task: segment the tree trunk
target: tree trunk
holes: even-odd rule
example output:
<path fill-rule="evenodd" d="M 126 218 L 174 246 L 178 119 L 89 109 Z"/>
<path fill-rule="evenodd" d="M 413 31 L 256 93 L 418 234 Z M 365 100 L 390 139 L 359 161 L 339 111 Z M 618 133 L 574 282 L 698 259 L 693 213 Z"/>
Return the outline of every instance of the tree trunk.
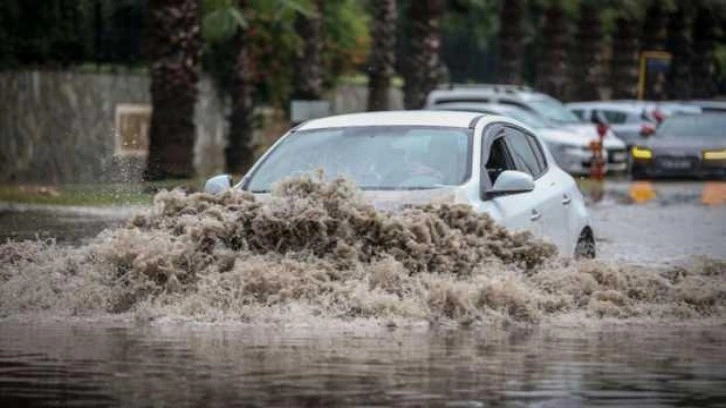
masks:
<path fill-rule="evenodd" d="M 524 11 L 524 5 L 522 0 L 504 0 L 501 7 L 500 16 L 499 48 L 498 67 L 498 72 L 499 82 L 506 84 L 522 85 L 523 81 L 522 77 L 524 46 L 523 21 Z"/>
<path fill-rule="evenodd" d="M 651 0 L 650 4 L 646 11 L 642 34 L 641 51 L 661 51 L 665 50 L 667 37 L 666 30 L 667 19 L 663 10 L 663 6 L 660 0 Z M 644 91 L 644 99 L 649 100 L 664 100 L 666 97 L 666 78 L 659 75 L 648 75 L 647 82 Z"/>
<path fill-rule="evenodd" d="M 232 105 L 232 110 L 229 120 L 230 125 L 228 143 L 225 149 L 226 172 L 234 174 L 244 174 L 254 162 L 254 149 L 252 145 L 253 133 L 253 102 L 252 95 L 254 86 L 251 68 L 251 53 L 248 34 L 244 29 L 238 28 L 234 40 L 236 53 L 233 78 L 233 86 L 231 91 Z M 244 12 L 248 10 L 248 0 L 237 0 L 238 8 Z"/>
<path fill-rule="evenodd" d="M 440 56 L 441 38 L 441 21 L 444 11 L 444 0 L 414 0 L 410 6 L 411 34 L 410 54 L 408 57 L 404 90 L 404 105 L 406 109 L 421 109 L 425 104 L 426 98 L 430 92 L 436 88 L 441 76 Z"/>
<path fill-rule="evenodd" d="M 368 106 L 368 111 L 381 111 L 390 109 L 389 91 L 391 80 L 395 72 L 395 42 L 397 13 L 396 0 L 373 0 L 373 18 L 371 30 L 372 44 L 370 60 Z"/>
<path fill-rule="evenodd" d="M 613 40 L 613 51 L 611 76 L 612 92 L 613 99 L 635 99 L 637 95 L 638 67 L 638 33 L 636 21 L 621 17 L 616 20 L 616 29 Z"/>
<path fill-rule="evenodd" d="M 660 0 L 651 0 L 650 4 L 647 9 L 643 25 L 642 40 L 642 46 L 641 50 L 646 50 L 650 51 L 657 50 L 665 50 L 665 44 L 667 37 L 666 28 L 667 18 L 663 10 L 663 6 Z"/>
<path fill-rule="evenodd" d="M 692 52 L 691 43 L 686 31 L 687 29 L 687 16 L 684 8 L 681 6 L 669 16 L 667 48 L 672 55 L 672 60 L 668 76 L 667 91 L 669 99 L 690 99 L 692 87 L 691 65 L 692 59 Z"/>
<path fill-rule="evenodd" d="M 570 81 L 572 85 L 572 93 L 570 99 L 585 101 L 601 99 L 599 89 L 602 85 L 603 79 L 602 53 L 603 41 L 602 24 L 600 18 L 600 7 L 590 2 L 582 4 L 577 24 L 577 31 L 575 45 L 573 52 Z"/>
<path fill-rule="evenodd" d="M 691 70 L 694 78 L 692 98 L 708 98 L 712 97 L 716 94 L 717 88 L 715 81 L 715 70 L 714 55 L 716 35 L 716 20 L 714 15 L 714 11 L 706 7 L 700 7 L 697 12 L 695 20 L 693 24 L 693 30 L 692 34 L 694 57 L 692 61 Z"/>
<path fill-rule="evenodd" d="M 199 0 L 149 0 L 149 36 L 147 45 L 150 62 L 152 109 L 149 150 L 145 175 L 146 180 L 156 180 L 166 178 L 189 178 L 194 175 L 193 156 L 195 137 L 194 109 L 198 94 L 199 66 L 201 43 L 200 27 L 201 9 Z"/>
<path fill-rule="evenodd" d="M 314 0 L 314 16 L 306 16 L 299 14 L 295 22 L 295 29 L 299 36 L 303 41 L 303 48 L 297 59 L 297 63 L 298 71 L 295 77 L 293 98 L 304 100 L 319 100 L 323 98 L 323 75 L 322 56 L 324 28 L 323 24 L 324 0 Z"/>
<path fill-rule="evenodd" d="M 537 88 L 543 92 L 551 95 L 559 99 L 564 99 L 566 91 L 567 79 L 566 72 L 566 61 L 567 55 L 566 50 L 567 32 L 563 9 L 557 6 L 551 6 L 545 12 L 545 19 L 542 31 L 543 39 L 543 45 L 540 51 L 539 62 L 537 69 Z"/>

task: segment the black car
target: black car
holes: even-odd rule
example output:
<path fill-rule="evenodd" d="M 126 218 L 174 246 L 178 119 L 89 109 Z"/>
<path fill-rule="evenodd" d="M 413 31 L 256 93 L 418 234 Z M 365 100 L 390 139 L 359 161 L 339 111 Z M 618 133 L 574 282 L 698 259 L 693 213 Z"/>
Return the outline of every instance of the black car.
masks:
<path fill-rule="evenodd" d="M 634 178 L 657 177 L 693 177 L 726 178 L 726 113 L 705 113 L 700 115 L 677 115 L 668 118 L 660 125 L 654 135 L 645 142 L 635 146 L 631 149 L 632 161 L 632 174 Z"/>

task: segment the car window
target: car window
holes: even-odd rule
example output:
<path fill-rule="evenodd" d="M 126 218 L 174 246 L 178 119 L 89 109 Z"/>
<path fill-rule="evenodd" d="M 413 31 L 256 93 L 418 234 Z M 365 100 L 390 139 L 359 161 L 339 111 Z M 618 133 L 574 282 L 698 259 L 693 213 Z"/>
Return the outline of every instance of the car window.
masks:
<path fill-rule="evenodd" d="M 609 110 L 600 110 L 601 113 L 605 118 L 609 124 L 624 124 L 627 120 L 627 113 L 619 111 Z"/>
<path fill-rule="evenodd" d="M 303 130 L 291 134 L 273 149 L 251 176 L 246 188 L 254 192 L 268 192 L 275 182 L 283 178 L 319 169 L 328 177 L 344 176 L 353 179 L 361 189 L 382 189 L 386 190 L 435 188 L 447 185 L 460 185 L 470 177 L 471 131 L 467 129 L 438 127 L 414 126 L 371 126 L 325 129 Z"/>
<path fill-rule="evenodd" d="M 571 109 L 571 112 L 576 115 L 576 116 L 582 120 L 584 120 L 584 111 L 580 109 Z"/>
<path fill-rule="evenodd" d="M 529 141 L 527 135 L 521 131 L 513 128 L 507 128 L 507 133 L 506 137 L 507 141 L 507 146 L 509 147 L 515 163 L 517 170 L 525 172 L 536 178 L 541 174 L 543 169 Z"/>
<path fill-rule="evenodd" d="M 530 145 L 534 153 L 537 160 L 541 174 L 547 171 L 547 163 L 545 157 L 544 152 L 541 145 L 537 139 L 533 136 L 529 134 L 525 134 Z"/>
<path fill-rule="evenodd" d="M 505 138 L 502 136 L 494 140 L 489 148 L 488 157 L 485 167 L 485 169 L 493 185 L 498 177 L 503 171 L 510 170 L 517 170 L 516 166 L 509 152 Z"/>

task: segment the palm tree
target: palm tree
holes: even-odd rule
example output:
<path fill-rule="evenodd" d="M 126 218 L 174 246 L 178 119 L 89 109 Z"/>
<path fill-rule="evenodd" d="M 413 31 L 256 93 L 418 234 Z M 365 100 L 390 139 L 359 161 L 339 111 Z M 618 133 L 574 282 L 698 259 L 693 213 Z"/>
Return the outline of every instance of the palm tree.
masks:
<path fill-rule="evenodd" d="M 323 23 L 324 7 L 325 0 L 313 0 L 312 4 L 313 8 L 313 13 L 299 13 L 295 22 L 295 28 L 299 36 L 303 42 L 303 46 L 297 60 L 298 73 L 295 77 L 293 98 L 304 100 L 319 100 L 323 98 L 323 71 L 322 54 L 324 38 L 324 27 Z"/>
<path fill-rule="evenodd" d="M 668 76 L 667 89 L 669 99 L 689 99 L 691 95 L 692 84 L 691 65 L 693 55 L 690 38 L 687 34 L 687 17 L 685 9 L 682 5 L 669 15 L 667 47 L 668 51 L 672 54 L 672 60 Z"/>
<path fill-rule="evenodd" d="M 572 97 L 576 100 L 595 100 L 600 99 L 599 89 L 602 84 L 603 76 L 602 67 L 603 35 L 602 25 L 600 16 L 601 6 L 593 1 L 586 1 L 581 4 L 577 24 L 576 37 L 579 41 L 574 42 L 575 46 L 572 51 L 572 60 L 570 81 L 572 85 Z"/>
<path fill-rule="evenodd" d="M 404 90 L 404 105 L 406 109 L 418 109 L 424 106 L 428 93 L 435 89 L 441 77 L 441 62 L 440 58 L 441 36 L 441 22 L 444 12 L 445 0 L 414 0 L 410 6 L 410 22 L 411 26 L 410 49 L 406 62 Z"/>
<path fill-rule="evenodd" d="M 152 109 L 149 152 L 144 177 L 149 180 L 156 180 L 164 178 L 188 178 L 194 176 L 193 155 L 195 139 L 194 109 L 198 94 L 199 66 L 201 46 L 200 21 L 201 13 L 200 0 L 149 0 L 149 26 L 147 47 L 150 60 Z"/>
<path fill-rule="evenodd" d="M 523 22 L 524 10 L 524 4 L 523 0 L 503 0 L 501 5 L 500 16 L 499 48 L 498 67 L 498 73 L 499 81 L 506 84 L 522 84 L 522 78 L 524 43 Z"/>
<path fill-rule="evenodd" d="M 232 109 L 229 119 L 228 143 L 225 149 L 225 165 L 227 173 L 242 174 L 253 164 L 255 157 L 255 147 L 253 143 L 253 118 L 254 108 L 253 97 L 257 83 L 254 65 L 259 56 L 254 51 L 252 42 L 254 29 L 259 28 L 260 20 L 264 20 L 268 24 L 276 24 L 294 13 L 309 14 L 308 10 L 293 0 L 280 0 L 273 2 L 266 0 L 207 0 L 208 12 L 204 19 L 204 36 L 210 43 L 232 41 L 234 50 L 234 62 L 230 92 Z M 268 40 L 266 46 L 270 45 Z"/>
<path fill-rule="evenodd" d="M 694 57 L 691 64 L 692 77 L 698 79 L 693 81 L 693 98 L 708 98 L 714 96 L 716 92 L 714 55 L 716 35 L 716 26 L 717 22 L 713 11 L 707 5 L 703 5 L 698 8 L 693 26 L 692 36 L 693 44 Z"/>
<path fill-rule="evenodd" d="M 651 51 L 656 50 L 665 50 L 665 44 L 667 37 L 666 27 L 667 21 L 667 17 L 663 9 L 663 5 L 661 0 L 651 0 L 646 12 L 644 19 L 641 46 L 641 50 L 647 50 Z"/>
<path fill-rule="evenodd" d="M 396 0 L 373 0 L 373 17 L 371 29 L 372 47 L 370 57 L 368 111 L 389 110 L 389 91 L 391 80 L 395 72 L 395 42 L 397 11 Z"/>
<path fill-rule="evenodd" d="M 644 17 L 641 47 L 641 52 L 646 51 L 665 51 L 667 35 L 666 31 L 667 17 L 663 9 L 663 5 L 661 0 L 651 0 Z M 648 76 L 648 83 L 645 87 L 644 92 L 644 98 L 650 100 L 662 100 L 666 98 L 665 91 L 657 76 Z"/>
<path fill-rule="evenodd" d="M 233 76 L 233 84 L 231 92 L 232 109 L 229 119 L 230 124 L 228 142 L 225 148 L 225 165 L 227 173 L 239 174 L 243 173 L 254 163 L 254 149 L 252 145 L 253 135 L 253 114 L 254 110 L 253 97 L 254 83 L 252 79 L 251 60 L 252 58 L 247 30 L 240 26 L 234 35 L 234 45 L 236 53 Z M 237 0 L 237 7 L 243 13 L 249 9 L 248 0 Z"/>
<path fill-rule="evenodd" d="M 566 73 L 566 62 L 567 54 L 566 50 L 567 32 L 564 15 L 564 10 L 557 4 L 553 4 L 545 10 L 544 24 L 542 29 L 543 43 L 539 58 L 539 63 L 537 66 L 537 88 L 542 91 L 563 100 L 565 95 L 567 78 Z"/>
<path fill-rule="evenodd" d="M 638 38 L 637 21 L 632 17 L 622 15 L 615 20 L 615 29 L 612 46 L 613 50 L 611 75 L 612 91 L 612 97 L 616 99 L 633 99 L 637 97 L 638 65 L 639 42 Z"/>

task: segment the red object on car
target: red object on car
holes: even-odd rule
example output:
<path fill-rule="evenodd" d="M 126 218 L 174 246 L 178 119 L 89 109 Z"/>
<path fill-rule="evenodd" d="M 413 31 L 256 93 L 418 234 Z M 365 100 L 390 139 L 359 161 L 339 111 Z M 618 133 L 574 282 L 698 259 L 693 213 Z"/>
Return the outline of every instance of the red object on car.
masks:
<path fill-rule="evenodd" d="M 656 129 L 653 125 L 649 124 L 643 124 L 641 128 L 640 134 L 643 136 L 649 136 L 655 133 Z"/>

